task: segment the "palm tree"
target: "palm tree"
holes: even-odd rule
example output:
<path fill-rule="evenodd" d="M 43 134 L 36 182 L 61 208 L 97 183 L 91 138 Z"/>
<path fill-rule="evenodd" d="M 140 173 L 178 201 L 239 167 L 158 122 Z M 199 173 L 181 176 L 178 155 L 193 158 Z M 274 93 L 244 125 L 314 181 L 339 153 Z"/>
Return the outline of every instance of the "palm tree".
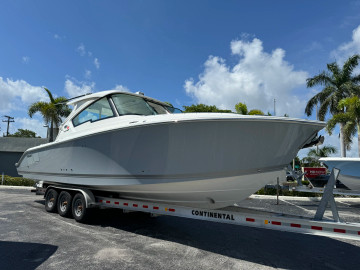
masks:
<path fill-rule="evenodd" d="M 340 100 L 349 97 L 353 94 L 359 94 L 359 89 L 356 84 L 360 82 L 360 75 L 353 76 L 352 73 L 355 67 L 357 66 L 360 59 L 360 55 L 353 55 L 347 59 L 342 68 L 340 68 L 336 62 L 331 63 L 327 65 L 328 72 L 324 71 L 312 78 L 307 78 L 307 87 L 312 87 L 318 85 L 325 87 L 320 92 L 310 99 L 307 104 L 304 112 L 310 117 L 315 106 L 320 103 L 318 118 L 323 121 L 328 111 L 333 115 L 344 112 L 344 110 L 337 107 Z M 342 157 L 346 156 L 345 140 L 344 133 L 344 122 L 340 122 L 340 137 L 341 153 Z"/>
<path fill-rule="evenodd" d="M 346 98 L 340 101 L 338 106 L 339 110 L 345 111 L 333 116 L 333 118 L 328 121 L 326 128 L 330 136 L 337 123 L 346 123 L 344 127 L 344 131 L 345 139 L 348 142 L 349 146 L 357 130 L 358 136 L 358 152 L 360 158 L 360 100 L 358 96 L 351 96 L 353 97 Z"/>
<path fill-rule="evenodd" d="M 316 149 L 310 149 L 308 153 L 306 158 L 305 156 L 302 160 L 302 163 L 309 164 L 308 166 L 312 167 L 316 167 L 320 166 L 320 164 L 319 159 L 323 157 L 327 157 L 332 154 L 334 154 L 338 151 L 337 150 L 335 147 L 331 146 L 323 146 L 323 147 Z"/>
<path fill-rule="evenodd" d="M 48 95 L 51 102 L 43 102 L 41 101 L 31 104 L 28 110 L 28 113 L 31 118 L 36 112 L 40 112 L 47 126 L 50 122 L 50 130 L 49 141 L 52 142 L 54 138 L 53 137 L 53 130 L 54 126 L 58 128 L 62 121 L 62 117 L 67 117 L 71 111 L 69 107 L 64 103 L 67 99 L 64 97 L 59 97 L 54 99 L 50 91 L 46 88 L 44 88 Z"/>

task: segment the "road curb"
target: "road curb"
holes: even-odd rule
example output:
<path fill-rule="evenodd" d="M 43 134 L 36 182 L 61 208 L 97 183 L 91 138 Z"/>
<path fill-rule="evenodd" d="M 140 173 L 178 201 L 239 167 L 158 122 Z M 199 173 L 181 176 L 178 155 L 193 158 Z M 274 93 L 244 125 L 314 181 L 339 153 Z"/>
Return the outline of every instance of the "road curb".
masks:
<path fill-rule="evenodd" d="M 11 189 L 16 190 L 14 189 L 21 190 L 30 190 L 34 189 L 34 187 L 24 186 L 12 186 L 0 185 L 0 190 L 4 190 Z"/>
<path fill-rule="evenodd" d="M 322 197 L 302 197 L 284 196 L 279 196 L 279 199 L 287 201 L 313 201 L 318 202 L 320 201 Z M 253 199 L 276 199 L 276 196 L 268 195 L 252 195 L 248 198 Z M 336 197 L 335 200 L 338 201 L 344 201 L 359 202 L 360 204 L 360 197 L 356 198 L 340 198 Z"/>

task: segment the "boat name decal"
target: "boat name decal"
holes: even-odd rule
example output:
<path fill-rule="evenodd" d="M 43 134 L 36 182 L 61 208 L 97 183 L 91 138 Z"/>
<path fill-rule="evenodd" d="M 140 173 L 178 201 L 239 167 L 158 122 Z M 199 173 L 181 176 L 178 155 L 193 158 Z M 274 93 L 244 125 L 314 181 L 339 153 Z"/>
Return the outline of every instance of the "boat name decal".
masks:
<path fill-rule="evenodd" d="M 204 211 L 196 210 L 192 210 L 192 215 L 199 216 L 209 217 L 212 218 L 228 220 L 235 220 L 233 214 L 228 214 L 213 212 Z"/>

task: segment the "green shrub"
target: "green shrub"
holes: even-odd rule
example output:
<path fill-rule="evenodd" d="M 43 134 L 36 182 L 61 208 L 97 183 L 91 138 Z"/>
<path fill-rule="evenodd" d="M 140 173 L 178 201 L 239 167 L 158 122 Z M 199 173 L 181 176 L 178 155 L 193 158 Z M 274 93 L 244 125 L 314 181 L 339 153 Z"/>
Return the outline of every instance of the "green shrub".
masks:
<path fill-rule="evenodd" d="M 32 186 L 34 185 L 36 181 L 29 179 L 21 177 L 18 177 L 4 176 L 4 180 L 3 185 L 12 186 Z M 0 181 L 0 185 L 2 180 L 2 178 Z"/>
<path fill-rule="evenodd" d="M 311 183 L 307 180 L 302 180 L 302 184 L 304 185 L 308 185 Z"/>
<path fill-rule="evenodd" d="M 323 195 L 316 193 L 302 192 L 289 190 L 285 189 L 279 189 L 279 196 L 285 196 L 304 197 L 320 197 Z M 277 193 L 277 192 L 276 188 L 262 188 L 254 194 L 259 195 L 276 195 Z"/>

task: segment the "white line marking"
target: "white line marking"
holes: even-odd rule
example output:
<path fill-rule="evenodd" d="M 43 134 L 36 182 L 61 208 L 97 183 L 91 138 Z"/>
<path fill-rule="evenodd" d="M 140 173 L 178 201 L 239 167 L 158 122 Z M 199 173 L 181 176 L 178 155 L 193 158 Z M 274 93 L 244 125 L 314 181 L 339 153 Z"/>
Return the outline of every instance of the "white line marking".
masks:
<path fill-rule="evenodd" d="M 336 201 L 336 202 L 350 206 L 351 206 L 351 204 L 340 201 Z"/>
<path fill-rule="evenodd" d="M 312 211 L 305 208 L 292 203 L 286 201 L 282 199 L 279 199 L 279 200 L 289 204 L 298 208 L 302 209 L 302 210 L 311 214 L 314 214 L 315 211 Z"/>

